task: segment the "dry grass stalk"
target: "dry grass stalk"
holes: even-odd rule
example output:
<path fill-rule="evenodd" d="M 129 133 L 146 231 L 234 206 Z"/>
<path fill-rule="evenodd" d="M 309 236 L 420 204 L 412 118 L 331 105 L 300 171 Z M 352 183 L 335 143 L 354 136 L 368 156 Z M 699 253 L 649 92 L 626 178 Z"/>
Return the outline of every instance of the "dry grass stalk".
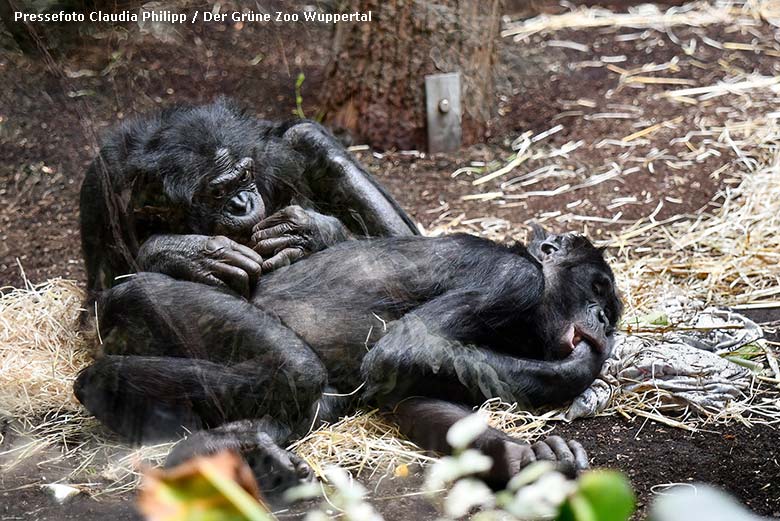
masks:
<path fill-rule="evenodd" d="M 750 22 L 754 21 L 754 17 L 766 16 L 771 18 L 773 11 L 761 12 L 761 5 L 765 2 L 737 2 L 721 3 L 714 6 L 708 2 L 694 2 L 682 8 L 674 7 L 663 13 L 653 6 L 644 6 L 640 9 L 634 9 L 627 13 L 615 13 L 607 9 L 595 7 L 580 7 L 568 13 L 557 15 L 542 15 L 526 20 L 510 23 L 502 33 L 503 37 L 513 36 L 516 42 L 537 34 L 544 34 L 567 29 L 587 29 L 603 27 L 619 28 L 623 27 L 639 29 L 654 28 L 661 30 L 675 26 L 689 26 L 700 27 L 716 24 L 736 23 L 735 16 Z"/>
<path fill-rule="evenodd" d="M 375 409 L 344 418 L 334 424 L 312 432 L 302 439 L 292 444 L 289 448 L 293 450 L 309 464 L 318 476 L 324 476 L 323 468 L 336 464 L 360 474 L 365 468 L 372 473 L 382 469 L 392 468 L 404 464 L 424 463 L 432 459 L 420 452 L 417 446 L 401 437 L 396 427 L 387 422 Z"/>

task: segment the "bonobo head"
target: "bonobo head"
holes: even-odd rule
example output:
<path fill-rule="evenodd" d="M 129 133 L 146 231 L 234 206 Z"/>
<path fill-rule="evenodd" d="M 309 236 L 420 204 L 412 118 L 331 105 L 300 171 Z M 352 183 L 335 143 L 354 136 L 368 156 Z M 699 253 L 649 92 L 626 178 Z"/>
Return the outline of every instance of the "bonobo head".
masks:
<path fill-rule="evenodd" d="M 616 290 L 613 272 L 604 259 L 603 252 L 583 236 L 570 233 L 559 235 L 551 234 L 536 224 L 527 250 L 542 265 L 545 281 L 544 293 L 536 321 L 536 325 L 544 325 L 539 333 L 546 347 L 544 355 L 546 359 L 562 359 L 568 356 L 580 342 L 586 342 L 589 346 L 605 355 L 611 351 L 617 323 L 622 312 L 622 305 Z"/>
<path fill-rule="evenodd" d="M 227 147 L 223 147 L 216 150 L 211 166 L 202 177 L 198 188 L 191 201 L 190 212 L 191 224 L 201 233 L 225 235 L 229 237 L 239 237 L 248 236 L 255 224 L 265 217 L 265 206 L 260 196 L 255 178 L 254 160 L 249 156 L 235 159 Z"/>
<path fill-rule="evenodd" d="M 249 235 L 253 226 L 266 216 L 265 185 L 258 187 L 258 183 L 264 183 L 268 168 L 260 158 L 264 157 L 264 142 L 256 120 L 246 115 L 226 100 L 220 100 L 213 104 L 196 107 L 173 107 L 162 114 L 161 125 L 145 144 L 141 156 L 142 170 L 162 183 L 167 200 L 161 205 L 175 208 L 188 233 L 225 235 L 235 239 Z M 155 205 L 154 200 L 145 203 Z"/>

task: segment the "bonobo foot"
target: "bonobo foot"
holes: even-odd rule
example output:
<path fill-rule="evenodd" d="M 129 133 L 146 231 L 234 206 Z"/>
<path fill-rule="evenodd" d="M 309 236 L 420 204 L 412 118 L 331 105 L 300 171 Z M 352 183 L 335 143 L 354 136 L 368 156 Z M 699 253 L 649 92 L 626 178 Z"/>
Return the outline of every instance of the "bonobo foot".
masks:
<path fill-rule="evenodd" d="M 515 475 L 528 465 L 536 461 L 549 461 L 555 463 L 557 470 L 568 477 L 574 477 L 580 472 L 589 467 L 587 454 L 581 444 L 573 440 L 567 441 L 558 436 L 551 436 L 533 444 L 528 444 L 508 437 L 497 443 L 492 443 L 482 450 L 493 459 L 493 466 L 484 478 L 490 485 L 502 488 Z"/>
<path fill-rule="evenodd" d="M 314 475 L 310 467 L 300 458 L 291 452 L 282 449 L 268 433 L 257 429 L 257 423 L 248 421 L 240 421 L 215 429 L 198 432 L 174 446 L 165 463 L 166 469 L 175 466 L 193 457 L 210 455 L 223 450 L 234 450 L 243 456 L 252 470 L 261 491 L 267 498 L 274 499 L 286 490 L 298 484 L 303 480 L 312 480 Z"/>

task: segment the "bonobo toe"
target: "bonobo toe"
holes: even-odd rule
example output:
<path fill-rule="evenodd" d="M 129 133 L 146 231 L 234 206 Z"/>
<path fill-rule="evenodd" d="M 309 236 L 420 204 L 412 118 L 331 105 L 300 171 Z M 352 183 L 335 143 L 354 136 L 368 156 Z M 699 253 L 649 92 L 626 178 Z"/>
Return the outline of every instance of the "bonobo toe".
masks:
<path fill-rule="evenodd" d="M 254 448 L 244 453 L 247 462 L 252 470 L 260 489 L 266 497 L 277 498 L 288 489 L 297 485 L 302 481 L 313 480 L 314 474 L 310 466 L 294 454 L 275 445 L 259 444 Z"/>
<path fill-rule="evenodd" d="M 530 445 L 521 441 L 508 439 L 501 442 L 501 451 L 491 451 L 490 455 L 493 459 L 493 468 L 483 477 L 487 483 L 496 488 L 503 488 L 511 478 L 527 466 L 536 461 L 549 461 L 555 464 L 556 470 L 569 477 L 574 477 L 580 472 L 588 468 L 588 457 L 583 447 L 576 441 L 567 441 L 558 436 L 551 436 L 543 440 Z"/>
<path fill-rule="evenodd" d="M 538 459 L 554 462 L 558 471 L 569 477 L 574 477 L 581 471 L 589 468 L 588 458 L 584 448 L 577 442 L 572 440 L 568 442 L 559 436 L 551 436 L 543 440 L 536 443 L 532 446 Z"/>
<path fill-rule="evenodd" d="M 498 446 L 494 446 L 488 451 L 488 455 L 493 459 L 493 464 L 490 470 L 486 474 L 482 476 L 485 482 L 495 489 L 500 489 L 504 488 L 509 480 L 522 469 L 537 459 L 533 449 L 526 443 L 509 439 L 502 440 Z"/>

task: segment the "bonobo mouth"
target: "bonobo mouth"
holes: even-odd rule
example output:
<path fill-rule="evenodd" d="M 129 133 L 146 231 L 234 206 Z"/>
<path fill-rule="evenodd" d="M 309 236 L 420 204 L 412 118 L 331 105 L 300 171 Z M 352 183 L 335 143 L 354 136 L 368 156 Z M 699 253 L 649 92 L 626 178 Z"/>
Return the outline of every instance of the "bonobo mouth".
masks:
<path fill-rule="evenodd" d="M 604 344 L 598 340 L 592 335 L 580 327 L 575 324 L 569 325 L 569 327 L 563 337 L 564 348 L 568 350 L 570 355 L 580 342 L 585 342 L 599 353 L 603 353 L 605 349 Z"/>

